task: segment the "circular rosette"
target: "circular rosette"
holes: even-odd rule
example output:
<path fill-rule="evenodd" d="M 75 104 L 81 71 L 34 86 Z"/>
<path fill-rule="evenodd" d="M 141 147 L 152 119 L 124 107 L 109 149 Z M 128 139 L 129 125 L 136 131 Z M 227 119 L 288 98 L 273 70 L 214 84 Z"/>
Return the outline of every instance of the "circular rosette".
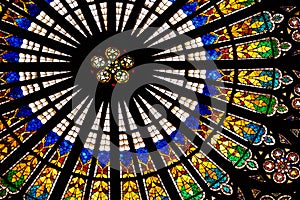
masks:
<path fill-rule="evenodd" d="M 120 55 L 120 50 L 116 48 L 112 47 L 110 47 L 106 49 L 105 53 L 107 58 L 112 61 L 117 59 Z"/>
<path fill-rule="evenodd" d="M 284 173 L 276 172 L 273 174 L 273 180 L 278 183 L 284 183 L 286 180 L 287 179 L 285 174 Z"/>
<path fill-rule="evenodd" d="M 297 84 L 294 88 L 294 93 L 298 96 L 300 96 L 300 84 Z"/>
<path fill-rule="evenodd" d="M 121 70 L 120 63 L 120 61 L 118 60 L 114 60 L 116 61 L 113 61 L 110 65 L 106 67 L 106 70 L 108 70 L 112 73 L 114 74 L 115 73 L 120 70 Z"/>
<path fill-rule="evenodd" d="M 126 55 L 128 56 L 124 56 L 121 60 L 121 65 L 123 68 L 127 68 L 128 69 L 133 67 L 134 65 L 134 59 L 130 56 Z"/>
<path fill-rule="evenodd" d="M 128 72 L 124 70 L 122 70 L 118 71 L 115 75 L 115 80 L 119 83 L 124 83 L 128 82 L 129 78 L 129 76 L 130 76 Z"/>
<path fill-rule="evenodd" d="M 290 28 L 295 29 L 299 27 L 300 25 L 300 19 L 297 17 L 292 17 L 291 19 L 290 17 L 289 24 Z"/>
<path fill-rule="evenodd" d="M 298 154 L 294 152 L 289 152 L 291 153 L 288 153 L 286 157 L 287 157 L 287 161 L 293 164 L 297 164 L 299 161 L 299 155 Z"/>
<path fill-rule="evenodd" d="M 111 73 L 105 69 L 101 70 L 97 73 L 97 80 L 102 83 L 106 83 L 110 81 L 111 77 Z"/>
<path fill-rule="evenodd" d="M 265 170 L 265 171 L 269 172 L 273 172 L 275 168 L 275 163 L 273 161 L 269 160 L 268 160 L 264 162 L 263 167 Z"/>
<path fill-rule="evenodd" d="M 276 170 L 282 173 L 287 173 L 289 170 L 289 166 L 287 162 L 286 163 L 284 159 L 283 161 L 278 161 L 275 166 Z"/>
<path fill-rule="evenodd" d="M 103 67 L 107 64 L 106 63 L 103 57 L 99 56 L 101 57 L 94 56 L 93 58 L 92 56 L 91 63 L 91 64 L 93 67 L 99 69 L 97 68 Z"/>
<path fill-rule="evenodd" d="M 283 158 L 285 154 L 283 150 L 278 148 L 274 150 L 273 150 L 271 154 L 271 157 L 275 160 Z"/>
<path fill-rule="evenodd" d="M 293 32 L 292 37 L 294 41 L 299 42 L 300 42 L 300 31 L 298 30 L 297 30 Z"/>
<path fill-rule="evenodd" d="M 298 179 L 300 176 L 300 171 L 297 167 L 292 167 L 289 171 L 288 173 L 288 177 L 292 179 Z"/>

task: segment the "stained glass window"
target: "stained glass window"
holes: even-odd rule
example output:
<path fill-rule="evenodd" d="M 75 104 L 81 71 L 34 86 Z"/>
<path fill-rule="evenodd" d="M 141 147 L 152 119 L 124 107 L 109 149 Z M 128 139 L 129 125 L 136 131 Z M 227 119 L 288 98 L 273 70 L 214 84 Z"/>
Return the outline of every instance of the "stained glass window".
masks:
<path fill-rule="evenodd" d="M 300 138 L 300 70 L 299 65 L 300 43 L 300 10 L 296 0 L 122 0 L 0 0 L 0 199 L 51 200 L 169 200 L 214 200 L 251 200 L 300 200 Z"/>

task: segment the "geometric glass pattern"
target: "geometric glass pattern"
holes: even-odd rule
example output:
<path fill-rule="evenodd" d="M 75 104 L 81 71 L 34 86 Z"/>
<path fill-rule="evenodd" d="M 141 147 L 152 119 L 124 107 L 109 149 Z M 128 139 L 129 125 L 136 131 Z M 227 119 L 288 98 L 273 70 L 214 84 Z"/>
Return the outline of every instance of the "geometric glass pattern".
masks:
<path fill-rule="evenodd" d="M 0 0 L 0 199 L 51 200 L 86 200 L 90 199 L 117 200 L 161 200 L 174 199 L 191 200 L 198 199 L 277 200 L 300 199 L 299 189 L 300 179 L 300 70 L 299 66 L 300 42 L 300 8 L 295 0 L 262 1 L 254 0 L 98 0 Z"/>

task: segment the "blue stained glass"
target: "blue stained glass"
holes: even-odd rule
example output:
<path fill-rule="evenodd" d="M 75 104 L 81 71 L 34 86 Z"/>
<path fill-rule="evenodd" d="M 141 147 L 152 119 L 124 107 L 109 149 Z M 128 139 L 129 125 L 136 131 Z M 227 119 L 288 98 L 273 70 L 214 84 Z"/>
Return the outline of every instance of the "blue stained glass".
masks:
<path fill-rule="evenodd" d="M 22 28 L 27 30 L 30 26 L 32 22 L 32 21 L 29 20 L 25 18 L 18 18 L 14 20 L 17 22 L 18 26 Z"/>
<path fill-rule="evenodd" d="M 209 60 L 216 60 L 222 53 L 215 50 L 206 50 L 207 55 L 208 53 L 207 58 Z"/>
<path fill-rule="evenodd" d="M 44 0 L 49 4 L 54 1 L 52 0 Z"/>
<path fill-rule="evenodd" d="M 16 99 L 23 97 L 23 92 L 20 86 L 16 87 L 10 90 L 10 93 L 9 91 L 8 96 Z"/>
<path fill-rule="evenodd" d="M 259 27 L 255 28 L 252 29 L 259 33 L 262 32 L 266 31 L 267 30 L 271 30 L 273 27 L 273 25 L 268 14 L 266 13 L 265 13 L 262 15 L 253 17 L 251 23 L 259 22 L 263 22 Z"/>
<path fill-rule="evenodd" d="M 144 147 L 142 148 L 140 148 L 136 150 L 137 155 L 139 160 L 140 160 L 145 163 L 147 163 L 149 158 L 148 150 Z"/>
<path fill-rule="evenodd" d="M 26 105 L 26 106 L 21 107 L 16 115 L 18 117 L 28 117 L 32 115 L 32 111 L 30 107 Z"/>
<path fill-rule="evenodd" d="M 32 120 L 28 122 L 27 126 L 26 131 L 35 131 L 42 127 L 42 125 L 43 125 L 39 119 L 36 118 L 32 119 Z"/>
<path fill-rule="evenodd" d="M 230 191 L 229 187 L 225 186 L 224 185 L 223 189 L 226 193 L 230 193 Z"/>
<path fill-rule="evenodd" d="M 49 146 L 55 143 L 59 138 L 59 137 L 56 132 L 51 131 L 51 133 L 50 131 L 46 138 L 45 144 L 43 145 L 48 146 Z"/>
<path fill-rule="evenodd" d="M 85 164 L 91 159 L 92 155 L 92 150 L 91 150 L 84 148 L 83 148 L 81 153 L 80 156 L 81 159 L 83 164 Z"/>
<path fill-rule="evenodd" d="M 155 143 L 157 149 L 158 149 L 163 153 L 167 155 L 169 154 L 169 146 L 167 142 L 168 141 L 166 141 L 163 139 L 158 141 Z"/>
<path fill-rule="evenodd" d="M 208 17 L 204 16 L 198 16 L 196 17 L 191 20 L 192 22 L 196 29 L 197 28 L 198 28 L 204 25 L 205 24 L 206 24 Z"/>
<path fill-rule="evenodd" d="M 217 177 L 217 180 L 210 177 L 208 173 L 206 173 L 205 180 L 210 184 L 212 188 L 216 189 L 219 188 L 222 183 L 226 183 L 227 181 L 227 176 L 224 174 L 217 168 L 212 168 L 211 170 L 215 172 Z"/>
<path fill-rule="evenodd" d="M 41 11 L 41 9 L 34 4 L 30 4 L 28 5 L 27 6 L 28 12 L 31 16 L 35 17 L 39 15 Z"/>
<path fill-rule="evenodd" d="M 193 3 L 189 3 L 183 6 L 181 9 L 186 15 L 190 15 L 194 12 L 196 11 L 198 3 L 196 2 L 191 2 Z"/>
<path fill-rule="evenodd" d="M 123 164 L 127 167 L 129 167 L 130 163 L 131 165 L 132 157 L 132 152 L 128 151 L 122 151 L 120 154 L 120 159 Z"/>
<path fill-rule="evenodd" d="M 171 138 L 174 139 L 176 135 L 179 131 L 175 130 L 176 131 L 173 131 L 170 135 Z"/>
<path fill-rule="evenodd" d="M 21 47 L 23 43 L 23 39 L 15 36 L 13 36 L 6 39 L 6 40 L 10 45 L 10 46 L 19 48 L 20 47 Z"/>
<path fill-rule="evenodd" d="M 290 77 L 286 76 L 287 77 L 283 77 L 282 80 L 283 82 L 288 83 L 290 82 Z"/>
<path fill-rule="evenodd" d="M 270 136 L 266 136 L 265 138 L 264 136 L 264 141 L 269 144 L 272 143 L 273 143 L 273 141 L 271 137 Z"/>
<path fill-rule="evenodd" d="M 219 72 L 218 70 L 207 70 L 206 74 L 206 78 L 212 80 L 216 80 L 222 77 L 222 76 Z"/>
<path fill-rule="evenodd" d="M 11 83 L 19 81 L 20 78 L 19 73 L 15 72 L 8 72 L 5 76 L 6 81 L 9 83 Z"/>
<path fill-rule="evenodd" d="M 249 134 L 244 131 L 243 130 L 244 138 L 250 141 L 253 141 L 255 143 L 259 143 L 261 141 L 262 137 L 265 133 L 264 129 L 262 128 L 264 127 L 261 127 L 255 124 L 251 123 L 252 124 L 248 124 L 245 126 L 254 130 L 256 134 Z"/>
<path fill-rule="evenodd" d="M 59 146 L 60 154 L 62 156 L 68 153 L 71 149 L 73 145 L 73 143 L 72 143 L 68 140 L 63 140 L 62 144 Z"/>
<path fill-rule="evenodd" d="M 122 9 L 115 9 L 120 5 L 112 1 L 91 1 L 84 2 L 68 0 L 0 0 L 0 13 L 4 20 L 14 28 L 3 26 L 2 51 L 0 58 L 5 68 L 1 73 L 2 100 L 5 113 L 5 126 L 0 125 L 0 134 L 2 151 L 0 162 L 4 163 L 0 180 L 0 199 L 17 199 L 37 200 L 60 199 L 71 200 L 76 199 L 137 198 L 157 200 L 178 199 L 192 200 L 209 199 L 264 198 L 295 198 L 295 187 L 286 187 L 284 193 L 275 195 L 277 187 L 264 191 L 265 181 L 275 186 L 284 185 L 279 182 L 297 185 L 297 181 L 290 171 L 285 170 L 285 177 L 278 176 L 268 163 L 274 161 L 272 154 L 281 147 L 285 157 L 281 159 L 289 164 L 288 168 L 299 167 L 298 163 L 290 163 L 296 156 L 291 154 L 296 140 L 288 141 L 298 136 L 299 129 L 290 129 L 289 124 L 296 124 L 300 119 L 297 105 L 300 92 L 297 81 L 300 69 L 290 64 L 285 67 L 284 63 L 298 48 L 293 33 L 299 29 L 298 6 L 291 7 L 285 12 L 281 12 L 281 3 L 251 7 L 256 0 L 235 1 L 231 0 L 170 0 L 120 1 Z M 87 46 L 81 42 L 94 43 L 95 49 L 84 59 L 88 65 L 84 72 L 95 79 L 101 67 L 96 71 L 91 68 L 92 58 L 102 56 L 107 67 L 109 54 L 118 55 L 118 60 L 110 65 L 123 65 L 124 59 L 130 50 L 115 42 L 105 44 L 106 37 L 124 30 L 115 30 L 115 25 L 128 26 L 124 8 L 132 9 L 123 3 L 129 3 L 138 18 L 149 12 L 142 21 L 134 20 L 129 24 L 138 28 L 147 28 L 147 24 L 151 21 L 164 31 L 166 21 L 174 30 L 192 31 L 188 34 L 200 41 L 180 41 L 187 52 L 186 58 L 203 56 L 205 60 L 227 59 L 232 61 L 216 61 L 219 66 L 217 70 L 206 70 L 210 62 L 195 63 L 195 68 L 180 62 L 173 62 L 173 70 L 161 70 L 167 74 L 165 80 L 171 82 L 182 71 L 185 78 L 190 77 L 182 88 L 175 91 L 181 99 L 167 111 L 170 119 L 159 117 L 153 131 L 152 122 L 147 130 L 134 130 L 143 132 L 145 146 L 131 137 L 122 137 L 118 124 L 113 122 L 109 125 L 112 131 L 103 137 L 97 130 L 91 140 L 96 145 L 83 145 L 76 133 L 68 132 L 73 126 L 72 120 L 63 127 L 59 124 L 63 118 L 70 119 L 71 106 L 65 105 L 66 101 L 75 99 L 74 106 L 83 107 L 78 115 L 96 120 L 93 115 L 94 106 L 89 110 L 89 90 L 84 85 L 79 98 L 61 98 L 45 107 L 44 104 L 32 106 L 35 101 L 54 100 L 51 96 L 54 92 L 65 93 L 69 89 L 62 84 L 57 84 L 57 91 L 47 87 L 47 81 L 57 82 L 64 78 L 64 71 L 70 69 L 54 67 L 67 55 L 55 51 L 57 45 L 70 46 L 83 51 Z M 138 106 L 142 106 L 148 116 L 149 107 L 155 103 L 158 94 L 168 90 L 165 84 L 158 85 L 155 81 L 150 84 L 160 87 L 148 96 L 144 86 L 135 94 L 137 101 L 130 104 L 132 116 L 143 122 Z M 102 119 L 114 106 L 108 101 L 117 79 L 111 75 L 111 80 L 97 86 L 98 89 L 108 88 L 98 100 Z M 132 33 L 127 35 L 129 40 L 139 37 L 139 41 L 145 48 L 145 53 L 155 53 L 153 49 L 146 49 L 153 41 L 145 41 L 151 33 L 136 30 Z M 285 58 L 276 66 L 264 66 L 259 58 L 272 53 Z M 177 120 L 174 106 L 184 107 L 183 125 Z M 267 122 L 261 124 L 254 116 L 264 112 L 265 108 L 274 109 L 261 118 Z M 92 121 L 78 127 L 87 132 L 95 128 Z M 40 44 L 42 48 L 26 48 L 26 39 Z M 48 116 L 44 111 L 52 106 L 59 116 Z M 173 126 L 168 130 L 155 130 L 156 125 L 165 128 L 164 119 Z M 280 121 L 283 128 L 278 136 L 276 125 L 272 128 L 272 122 Z M 106 15 L 100 23 L 91 18 L 98 14 Z M 189 99 L 185 93 L 198 92 L 196 99 Z M 257 194 L 251 187 L 248 182 L 256 184 L 261 193 Z M 160 54 L 152 60 L 171 60 Z M 35 23 L 41 25 L 47 33 L 40 33 Z M 122 10 L 121 16 L 110 18 L 110 13 L 117 13 Z M 142 54 L 139 58 L 133 57 L 135 65 L 144 58 Z M 38 93 L 32 93 L 36 84 L 41 86 Z M 232 106 L 214 106 L 214 101 Z M 152 154 L 152 150 L 158 150 L 158 160 Z M 52 25 L 47 22 L 49 16 L 56 22 Z M 80 54 L 76 51 L 71 51 L 70 58 Z M 22 141 L 21 148 L 16 143 L 18 137 Z M 273 44 L 275 53 L 267 51 Z M 280 34 L 282 27 L 291 29 Z M 199 44 L 206 48 L 191 49 Z M 58 100 L 64 100 L 61 105 L 56 105 Z M 293 43 L 291 51 L 285 48 Z M 47 51 L 49 44 L 54 50 Z M 169 39 L 167 34 L 161 41 Z M 65 35 L 64 40 L 60 39 L 61 34 Z M 130 124 L 130 120 L 126 120 L 125 125 Z M 175 45 L 170 41 L 170 48 Z M 172 96 L 170 92 L 164 97 Z M 285 123 L 287 119 L 294 122 Z M 93 10 L 96 4 L 96 15 Z M 180 17 L 185 18 L 177 23 Z M 298 27 L 292 28 L 295 22 Z"/>
<path fill-rule="evenodd" d="M 19 54 L 15 52 L 8 52 L 2 55 L 3 60 L 4 58 L 7 62 L 11 63 L 15 63 L 19 61 Z"/>
<path fill-rule="evenodd" d="M 216 35 L 209 34 L 205 34 L 207 35 L 204 35 L 200 38 L 202 39 L 202 43 L 206 46 L 214 43 L 218 38 Z"/>
<path fill-rule="evenodd" d="M 98 160 L 101 166 L 104 167 L 106 166 L 110 158 L 110 153 L 105 151 L 100 151 L 98 154 Z"/>
<path fill-rule="evenodd" d="M 185 125 L 191 129 L 198 129 L 199 127 L 199 122 L 195 117 L 191 116 L 189 116 L 184 123 L 187 124 Z"/>
<path fill-rule="evenodd" d="M 276 16 L 272 19 L 275 21 L 280 21 L 281 19 L 281 17 L 280 16 Z"/>
<path fill-rule="evenodd" d="M 175 131 L 171 134 L 171 138 L 176 142 L 180 144 L 184 144 L 185 143 L 184 138 L 184 137 L 181 132 L 176 130 L 177 131 Z"/>
<path fill-rule="evenodd" d="M 42 186 L 39 185 L 37 186 L 33 186 L 30 188 L 29 195 L 26 195 L 26 200 L 32 200 L 37 198 L 40 199 L 47 199 L 47 198 L 49 194 L 46 187 L 44 189 L 40 196 L 36 197 L 37 196 L 35 195 L 40 193 L 36 191 Z M 32 198 L 33 197 L 35 198 Z"/>
<path fill-rule="evenodd" d="M 215 86 L 209 85 L 204 85 L 203 92 L 204 95 L 209 96 L 214 96 L 220 94 L 220 93 Z"/>
<path fill-rule="evenodd" d="M 148 152 L 147 148 L 143 147 L 138 149 L 135 151 L 138 153 L 148 153 Z"/>
<path fill-rule="evenodd" d="M 273 81 L 273 79 L 267 82 L 264 81 L 260 81 L 260 84 L 265 87 L 268 88 L 273 88 L 273 83 L 275 88 L 279 86 L 279 82 L 278 79 L 280 75 L 276 70 L 275 74 L 275 78 Z M 262 71 L 260 75 L 261 76 L 266 76 L 273 77 L 274 73 L 273 71 Z"/>
<path fill-rule="evenodd" d="M 201 115 L 205 116 L 206 115 L 211 115 L 212 113 L 212 112 L 207 105 L 203 104 L 198 104 L 198 106 L 196 106 L 196 107 Z"/>
<path fill-rule="evenodd" d="M 30 189 L 29 195 L 26 195 L 25 199 L 26 197 L 26 200 L 36 200 L 36 198 L 34 198 L 30 195 L 30 191 L 32 194 L 33 192 L 32 193 Z"/>

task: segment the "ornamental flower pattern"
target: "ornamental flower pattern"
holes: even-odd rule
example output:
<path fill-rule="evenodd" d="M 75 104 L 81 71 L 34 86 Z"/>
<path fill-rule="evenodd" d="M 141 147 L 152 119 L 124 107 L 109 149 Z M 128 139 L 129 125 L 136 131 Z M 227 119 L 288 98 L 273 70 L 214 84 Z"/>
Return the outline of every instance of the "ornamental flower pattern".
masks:
<path fill-rule="evenodd" d="M 264 170 L 268 173 L 272 173 L 273 179 L 276 183 L 282 183 L 286 182 L 287 178 L 291 179 L 295 179 L 299 178 L 300 174 L 299 165 L 298 166 L 299 160 L 299 156 L 297 153 L 293 152 L 288 152 L 288 153 L 282 149 L 276 148 L 278 149 L 274 149 L 271 153 L 271 159 L 266 160 L 263 164 L 263 166 Z"/>
<path fill-rule="evenodd" d="M 112 47 L 108 47 L 105 51 L 105 55 L 107 59 L 107 60 L 100 56 L 96 56 L 92 57 L 91 62 L 92 67 L 98 69 L 100 69 L 96 76 L 98 81 L 101 83 L 108 83 L 111 79 L 113 75 L 115 80 L 118 83 L 124 83 L 128 82 L 130 76 L 127 70 L 133 67 L 134 65 L 134 61 L 132 57 L 128 55 L 119 58 L 120 54 L 120 50 L 116 48 Z"/>
<path fill-rule="evenodd" d="M 297 42 L 300 42 L 300 19 L 297 17 L 295 16 L 290 18 L 288 23 L 289 27 L 292 31 L 292 39 Z"/>

